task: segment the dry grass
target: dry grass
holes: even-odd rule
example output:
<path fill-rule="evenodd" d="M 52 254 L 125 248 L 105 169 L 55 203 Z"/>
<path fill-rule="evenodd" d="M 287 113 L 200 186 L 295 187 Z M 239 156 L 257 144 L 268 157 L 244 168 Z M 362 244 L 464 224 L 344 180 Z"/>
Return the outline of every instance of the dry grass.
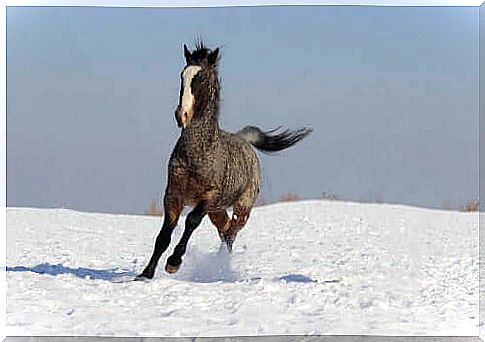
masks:
<path fill-rule="evenodd" d="M 479 200 L 474 200 L 470 201 L 463 206 L 461 208 L 462 211 L 469 212 L 475 212 L 479 211 L 480 207 Z"/>
<path fill-rule="evenodd" d="M 161 216 L 163 213 L 163 208 L 159 202 L 158 200 L 152 199 L 152 200 L 149 207 L 145 210 L 145 215 L 156 216 Z"/>
<path fill-rule="evenodd" d="M 328 200 L 339 200 L 338 196 L 334 193 L 332 193 L 324 191 L 323 193 L 322 191 L 322 198 Z"/>
<path fill-rule="evenodd" d="M 471 200 L 464 205 L 460 206 L 453 206 L 448 202 L 443 202 L 442 209 L 453 210 L 457 210 L 457 208 L 464 212 L 478 212 L 480 209 L 480 205 L 479 200 Z M 161 205 L 161 201 L 157 201 L 156 199 L 152 199 L 149 207 L 145 210 L 144 214 L 151 216 L 161 216 L 163 213 L 163 206 Z M 299 196 L 293 192 L 287 192 L 279 198 L 278 202 L 287 202 L 296 201 L 300 200 Z M 321 198 L 326 200 L 335 201 L 341 200 L 335 193 L 323 191 Z M 269 204 L 261 195 L 256 201 L 254 205 L 256 207 L 263 206 Z M 380 196 L 376 196 L 374 200 L 375 203 L 382 203 Z"/>
<path fill-rule="evenodd" d="M 289 192 L 280 197 L 279 201 L 286 202 L 291 201 L 295 201 L 299 200 L 299 198 L 295 193 Z"/>

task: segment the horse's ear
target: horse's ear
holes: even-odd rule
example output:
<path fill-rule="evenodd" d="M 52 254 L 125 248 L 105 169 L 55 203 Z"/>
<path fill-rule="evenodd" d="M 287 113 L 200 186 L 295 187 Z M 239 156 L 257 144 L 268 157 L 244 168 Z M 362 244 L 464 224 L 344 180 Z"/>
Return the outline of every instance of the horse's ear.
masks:
<path fill-rule="evenodd" d="M 185 44 L 183 45 L 184 49 L 184 55 L 187 63 L 189 63 L 191 59 L 192 56 L 186 45 Z"/>
<path fill-rule="evenodd" d="M 218 60 L 219 48 L 217 48 L 211 52 L 208 56 L 208 61 L 210 65 L 214 65 L 216 64 Z"/>

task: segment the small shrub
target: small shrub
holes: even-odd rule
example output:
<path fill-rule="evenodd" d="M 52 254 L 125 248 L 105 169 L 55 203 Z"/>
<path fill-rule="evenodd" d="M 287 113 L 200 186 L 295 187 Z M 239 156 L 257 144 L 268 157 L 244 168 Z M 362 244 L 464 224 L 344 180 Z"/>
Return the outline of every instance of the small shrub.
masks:
<path fill-rule="evenodd" d="M 289 192 L 280 197 L 280 201 L 284 202 L 293 201 L 297 201 L 299 198 L 295 193 Z"/>
<path fill-rule="evenodd" d="M 478 200 L 472 200 L 465 204 L 461 209 L 466 212 L 474 212 L 479 211 L 480 207 L 479 202 Z"/>
<path fill-rule="evenodd" d="M 322 193 L 322 198 L 328 200 L 337 200 L 339 199 L 336 194 L 332 193 L 330 193 L 325 191 L 323 192 Z"/>
<path fill-rule="evenodd" d="M 157 200 L 153 199 L 152 200 L 149 207 L 145 210 L 145 215 L 156 216 L 161 216 L 163 212 L 163 208 L 159 203 Z"/>

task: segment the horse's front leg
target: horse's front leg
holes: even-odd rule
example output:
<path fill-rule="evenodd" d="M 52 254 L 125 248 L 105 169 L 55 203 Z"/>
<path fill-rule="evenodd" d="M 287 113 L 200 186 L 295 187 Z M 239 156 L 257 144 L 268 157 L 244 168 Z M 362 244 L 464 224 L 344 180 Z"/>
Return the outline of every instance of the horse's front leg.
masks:
<path fill-rule="evenodd" d="M 154 250 L 152 255 L 148 264 L 142 273 L 136 277 L 137 280 L 148 279 L 152 279 L 154 275 L 159 259 L 168 247 L 171 241 L 171 236 L 173 231 L 177 224 L 181 212 L 183 208 L 183 199 L 179 196 L 173 196 L 167 195 L 164 200 L 164 221 L 161 229 L 156 239 Z"/>
<path fill-rule="evenodd" d="M 185 229 L 183 234 L 179 242 L 175 248 L 173 254 L 168 258 L 166 263 L 165 270 L 169 273 L 173 273 L 177 272 L 180 266 L 182 261 L 182 257 L 186 251 L 187 244 L 193 232 L 200 224 L 207 212 L 205 202 L 201 202 L 189 213 L 186 219 L 185 224 Z"/>

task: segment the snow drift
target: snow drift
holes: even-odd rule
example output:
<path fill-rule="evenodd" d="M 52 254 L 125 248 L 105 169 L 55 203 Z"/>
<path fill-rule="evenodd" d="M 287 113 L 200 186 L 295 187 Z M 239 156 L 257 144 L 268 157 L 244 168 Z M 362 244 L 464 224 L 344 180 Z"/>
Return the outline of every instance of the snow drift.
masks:
<path fill-rule="evenodd" d="M 172 239 L 172 246 L 162 258 L 155 278 L 149 282 L 122 282 L 140 273 L 151 253 L 162 219 L 154 217 L 84 213 L 61 209 L 7 208 L 7 335 L 202 336 L 286 334 L 327 334 L 478 335 L 478 214 L 424 209 L 394 205 L 348 203 L 322 200 L 284 203 L 257 208 L 235 242 L 233 256 L 218 252 L 220 239 L 207 217 L 193 235 L 179 273 L 172 275 L 163 273 L 164 262 L 182 233 L 183 217 Z"/>

